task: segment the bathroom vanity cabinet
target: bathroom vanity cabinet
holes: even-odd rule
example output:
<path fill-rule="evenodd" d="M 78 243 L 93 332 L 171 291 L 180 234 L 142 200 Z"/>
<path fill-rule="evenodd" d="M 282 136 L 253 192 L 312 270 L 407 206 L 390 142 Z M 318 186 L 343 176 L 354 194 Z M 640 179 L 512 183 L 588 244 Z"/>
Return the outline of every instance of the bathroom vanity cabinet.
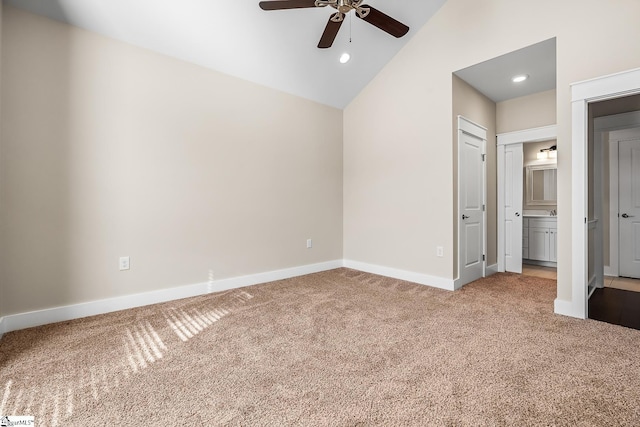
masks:
<path fill-rule="evenodd" d="M 523 260 L 535 261 L 549 265 L 555 264 L 557 260 L 557 217 L 523 217 Z"/>

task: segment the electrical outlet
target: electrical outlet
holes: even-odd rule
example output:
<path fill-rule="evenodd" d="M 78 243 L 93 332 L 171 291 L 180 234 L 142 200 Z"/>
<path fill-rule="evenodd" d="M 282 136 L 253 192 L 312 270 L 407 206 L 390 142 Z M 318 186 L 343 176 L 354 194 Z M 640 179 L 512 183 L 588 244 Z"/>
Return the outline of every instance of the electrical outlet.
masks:
<path fill-rule="evenodd" d="M 436 251 L 437 256 L 439 257 L 443 257 L 443 247 L 441 246 L 437 246 Z"/>
<path fill-rule="evenodd" d="M 306 246 L 307 249 L 309 249 L 313 247 L 312 240 L 313 239 L 307 239 Z"/>
<path fill-rule="evenodd" d="M 130 269 L 130 257 L 126 256 L 124 257 L 120 257 L 119 260 L 119 270 L 121 271 Z"/>

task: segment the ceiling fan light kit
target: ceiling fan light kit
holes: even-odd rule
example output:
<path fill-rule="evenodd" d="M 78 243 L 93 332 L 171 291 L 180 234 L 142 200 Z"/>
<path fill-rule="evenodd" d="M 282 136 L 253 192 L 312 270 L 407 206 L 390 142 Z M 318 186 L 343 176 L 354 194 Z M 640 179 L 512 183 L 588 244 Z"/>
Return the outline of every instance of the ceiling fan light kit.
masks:
<path fill-rule="evenodd" d="M 409 27 L 368 5 L 362 5 L 363 0 L 272 0 L 270 1 L 260 1 L 259 6 L 264 10 L 280 10 L 302 8 L 323 7 L 330 6 L 337 10 L 329 19 L 319 42 L 318 48 L 327 48 L 331 47 L 344 20 L 346 14 L 354 10 L 357 17 L 371 24 L 393 36 L 399 38 L 403 36 L 409 31 Z"/>

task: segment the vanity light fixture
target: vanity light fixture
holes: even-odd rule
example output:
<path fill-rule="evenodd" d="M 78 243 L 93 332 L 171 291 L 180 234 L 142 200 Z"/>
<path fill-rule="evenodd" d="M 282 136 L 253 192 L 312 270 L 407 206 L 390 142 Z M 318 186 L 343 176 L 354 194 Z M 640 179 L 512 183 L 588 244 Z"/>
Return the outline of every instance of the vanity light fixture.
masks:
<path fill-rule="evenodd" d="M 519 83 L 523 82 L 529 78 L 529 75 L 525 74 L 521 74 L 523 75 L 517 75 L 513 77 L 512 78 L 512 82 L 515 83 Z"/>
<path fill-rule="evenodd" d="M 542 149 L 537 154 L 537 159 L 540 160 L 544 160 L 548 158 L 555 159 L 557 158 L 557 146 L 555 145 L 548 148 Z"/>

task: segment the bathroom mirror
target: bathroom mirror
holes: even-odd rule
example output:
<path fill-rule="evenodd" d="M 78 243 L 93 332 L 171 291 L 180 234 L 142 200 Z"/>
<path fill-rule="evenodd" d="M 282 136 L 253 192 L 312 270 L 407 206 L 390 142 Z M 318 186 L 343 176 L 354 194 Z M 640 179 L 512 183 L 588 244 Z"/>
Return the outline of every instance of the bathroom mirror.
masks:
<path fill-rule="evenodd" d="M 549 164 L 547 165 L 532 165 L 526 167 L 526 187 L 527 203 L 531 205 L 557 205 L 557 164 Z"/>

